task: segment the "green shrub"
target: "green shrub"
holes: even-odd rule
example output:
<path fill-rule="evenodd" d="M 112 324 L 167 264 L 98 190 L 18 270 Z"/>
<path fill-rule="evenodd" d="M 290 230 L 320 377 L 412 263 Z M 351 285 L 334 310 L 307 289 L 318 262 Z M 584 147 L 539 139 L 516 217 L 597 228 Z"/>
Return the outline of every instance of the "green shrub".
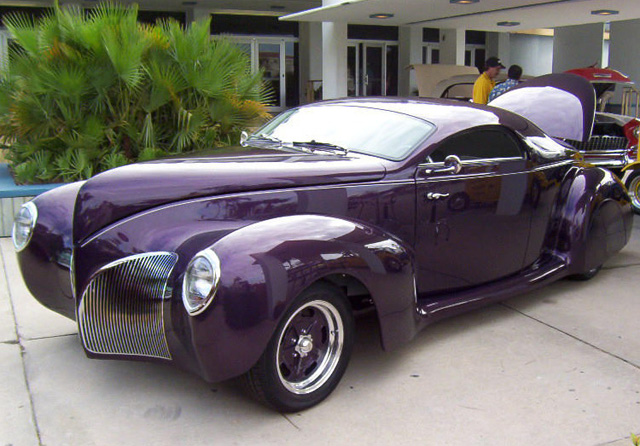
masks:
<path fill-rule="evenodd" d="M 268 99 L 261 72 L 251 74 L 249 57 L 227 40 L 210 37 L 210 20 L 198 21 L 185 28 L 175 21 L 161 21 L 153 26 L 137 23 L 137 8 L 104 3 L 86 12 L 74 7 L 60 7 L 57 3 L 46 16 L 37 20 L 18 12 L 3 19 L 15 43 L 11 45 L 9 62 L 0 80 L 0 132 L 10 149 L 9 158 L 17 182 L 72 181 L 87 178 L 104 170 L 132 162 L 220 146 L 237 141 L 241 130 L 269 116 L 264 104 Z"/>

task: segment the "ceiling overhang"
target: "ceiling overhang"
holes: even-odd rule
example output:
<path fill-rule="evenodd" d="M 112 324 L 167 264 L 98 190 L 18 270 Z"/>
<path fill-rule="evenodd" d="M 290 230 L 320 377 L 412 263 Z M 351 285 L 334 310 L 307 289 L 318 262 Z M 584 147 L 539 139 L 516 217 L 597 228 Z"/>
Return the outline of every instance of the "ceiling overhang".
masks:
<path fill-rule="evenodd" d="M 351 24 L 386 25 L 412 25 L 436 28 L 457 28 L 490 31 L 519 31 L 538 28 L 550 28 L 600 22 L 635 19 L 640 18 L 640 2 L 636 0 L 521 0 L 517 2 L 510 0 L 483 0 L 470 4 L 453 4 L 446 0 L 349 0 L 284 16 L 280 19 L 307 22 L 345 22 Z M 600 9 L 616 10 L 619 14 L 607 16 L 595 15 L 591 12 Z M 518 22 L 518 25 L 508 27 L 498 26 L 498 22 Z M 372 18 L 378 14 L 387 14 L 392 17 L 382 19 Z"/>

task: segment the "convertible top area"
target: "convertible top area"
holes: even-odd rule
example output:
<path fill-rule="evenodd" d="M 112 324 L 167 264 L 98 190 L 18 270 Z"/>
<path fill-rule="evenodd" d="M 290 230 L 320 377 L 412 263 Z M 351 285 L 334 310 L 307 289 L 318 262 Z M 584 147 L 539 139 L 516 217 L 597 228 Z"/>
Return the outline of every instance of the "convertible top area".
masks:
<path fill-rule="evenodd" d="M 387 98 L 358 98 L 323 101 L 309 105 L 311 107 L 330 105 L 339 105 L 366 108 L 372 108 L 404 114 L 430 122 L 436 126 L 439 130 L 446 129 L 447 133 L 453 133 L 472 126 L 495 125 L 501 124 L 518 131 L 525 136 L 539 136 L 543 133 L 524 117 L 506 110 L 484 105 L 445 99 L 431 98 L 413 98 L 409 99 Z"/>

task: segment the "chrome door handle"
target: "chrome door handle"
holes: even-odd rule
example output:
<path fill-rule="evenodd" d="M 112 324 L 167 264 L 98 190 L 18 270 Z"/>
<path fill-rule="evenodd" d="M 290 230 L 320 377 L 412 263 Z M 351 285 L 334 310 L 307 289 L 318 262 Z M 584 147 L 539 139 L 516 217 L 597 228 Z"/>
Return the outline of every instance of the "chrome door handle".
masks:
<path fill-rule="evenodd" d="M 441 193 L 433 192 L 429 192 L 426 194 L 426 198 L 429 200 L 438 200 L 440 199 L 449 197 L 450 194 L 448 193 Z"/>

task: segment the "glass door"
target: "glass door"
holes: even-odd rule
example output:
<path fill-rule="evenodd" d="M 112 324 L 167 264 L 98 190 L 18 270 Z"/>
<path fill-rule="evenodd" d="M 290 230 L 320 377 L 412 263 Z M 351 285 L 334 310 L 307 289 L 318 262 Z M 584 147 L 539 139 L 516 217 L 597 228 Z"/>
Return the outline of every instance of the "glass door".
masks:
<path fill-rule="evenodd" d="M 268 103 L 270 111 L 281 111 L 288 107 L 295 106 L 299 104 L 298 70 L 297 66 L 298 56 L 298 39 L 290 38 L 264 37 L 250 37 L 230 36 L 229 39 L 235 43 L 238 47 L 250 55 L 253 73 L 262 68 L 264 75 L 264 79 L 270 91 L 270 97 Z"/>
<path fill-rule="evenodd" d="M 263 77 L 265 82 L 269 87 L 271 96 L 268 105 L 278 107 L 282 105 L 282 95 L 283 91 L 281 87 L 281 56 L 280 45 L 276 43 L 262 43 L 258 42 L 258 67 L 263 70 Z"/>
<path fill-rule="evenodd" d="M 358 42 L 350 41 L 347 50 L 347 96 L 376 96 L 397 95 L 398 91 L 398 45 L 394 43 L 363 41 Z"/>
<path fill-rule="evenodd" d="M 383 45 L 377 44 L 371 44 L 365 43 L 363 52 L 364 80 L 363 84 L 364 88 L 364 96 L 379 96 L 383 95 L 383 80 L 385 76 L 384 70 L 385 66 L 383 62 Z"/>

